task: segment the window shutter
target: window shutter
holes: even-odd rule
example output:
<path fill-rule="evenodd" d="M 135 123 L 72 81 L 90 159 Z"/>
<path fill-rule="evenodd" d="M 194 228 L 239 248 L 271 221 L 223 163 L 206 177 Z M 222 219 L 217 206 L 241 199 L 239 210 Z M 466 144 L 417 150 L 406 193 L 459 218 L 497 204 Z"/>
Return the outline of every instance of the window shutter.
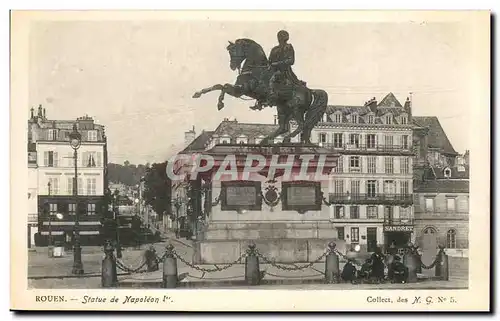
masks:
<path fill-rule="evenodd" d="M 59 161 L 58 157 L 58 154 L 59 153 L 55 152 L 53 154 L 53 165 L 54 167 L 58 167 L 59 164 L 58 159 Z"/>
<path fill-rule="evenodd" d="M 72 195 L 73 193 L 73 179 L 75 178 L 71 177 L 68 177 L 67 180 L 67 193 L 68 195 Z"/>
<path fill-rule="evenodd" d="M 97 166 L 100 167 L 102 166 L 102 157 L 101 159 L 102 155 L 101 152 L 97 152 L 96 154 L 97 162 Z"/>
<path fill-rule="evenodd" d="M 49 158 L 49 153 L 48 151 L 44 151 L 44 166 L 48 166 Z"/>
<path fill-rule="evenodd" d="M 83 185 L 83 180 L 82 178 L 78 178 L 78 194 L 80 195 L 84 195 L 83 190 L 84 192 Z"/>
<path fill-rule="evenodd" d="M 67 159 L 66 157 L 67 161 L 67 166 L 70 167 L 74 167 L 74 163 L 73 154 L 72 152 L 68 152 Z"/>
<path fill-rule="evenodd" d="M 87 152 L 82 152 L 80 155 L 81 159 L 81 163 L 80 161 L 82 167 L 86 167 L 87 165 L 87 158 L 86 156 Z"/>

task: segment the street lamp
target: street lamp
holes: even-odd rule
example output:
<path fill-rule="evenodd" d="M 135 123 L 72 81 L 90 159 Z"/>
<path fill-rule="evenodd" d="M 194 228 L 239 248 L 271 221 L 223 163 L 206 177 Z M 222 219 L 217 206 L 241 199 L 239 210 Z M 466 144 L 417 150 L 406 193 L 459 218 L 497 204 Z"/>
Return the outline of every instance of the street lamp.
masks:
<path fill-rule="evenodd" d="M 74 246 L 74 259 L 72 273 L 80 275 L 84 273 L 84 272 L 81 254 L 80 236 L 79 229 L 79 214 L 78 191 L 78 168 L 77 170 L 78 155 L 77 151 L 81 145 L 81 134 L 78 132 L 76 122 L 73 126 L 73 131 L 69 134 L 70 141 L 70 145 L 74 151 L 74 168 L 75 174 L 73 187 L 73 193 L 75 200 L 76 207 L 75 214 L 74 237 L 75 237 Z"/>
<path fill-rule="evenodd" d="M 52 241 L 52 236 L 51 219 L 52 215 L 50 209 L 50 204 L 48 210 L 47 208 L 48 222 L 49 227 L 48 225 L 49 230 L 48 235 L 49 233 L 48 240 L 48 256 L 51 257 L 53 256 Z M 48 190 L 48 195 L 50 198 L 51 192 L 51 185 L 50 180 L 47 184 Z"/>
<path fill-rule="evenodd" d="M 113 196 L 113 212 L 115 223 L 116 243 L 117 254 L 117 258 L 122 258 L 122 251 L 120 242 L 119 229 L 119 220 L 118 215 L 119 217 L 118 208 L 118 203 L 119 193 L 118 189 L 115 189 Z"/>
<path fill-rule="evenodd" d="M 174 200 L 174 206 L 176 209 L 176 228 L 175 235 L 176 233 L 176 238 L 179 238 L 179 212 L 180 208 L 182 205 L 182 201 L 179 195 L 180 194 L 177 194 L 175 199 Z"/>

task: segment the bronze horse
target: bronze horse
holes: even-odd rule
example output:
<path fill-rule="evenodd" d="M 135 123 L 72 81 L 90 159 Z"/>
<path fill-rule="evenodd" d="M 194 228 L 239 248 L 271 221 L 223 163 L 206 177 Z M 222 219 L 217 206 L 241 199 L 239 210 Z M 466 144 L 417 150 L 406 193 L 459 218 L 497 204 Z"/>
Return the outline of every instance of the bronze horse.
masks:
<path fill-rule="evenodd" d="M 236 98 L 247 96 L 262 101 L 267 100 L 270 91 L 269 81 L 273 74 L 269 67 L 269 62 L 261 46 L 251 39 L 239 39 L 234 42 L 230 42 L 227 47 L 230 57 L 230 69 L 239 71 L 235 84 L 217 84 L 211 87 L 202 89 L 194 94 L 192 98 L 198 98 L 203 94 L 217 90 L 221 91 L 218 100 L 218 110 L 222 109 L 224 105 L 223 100 L 226 93 Z M 301 132 L 301 143 L 310 144 L 311 132 L 314 127 L 321 119 L 326 109 L 328 101 L 328 94 L 323 90 L 319 89 L 315 90 L 289 83 L 281 86 L 284 88 L 275 103 L 277 108 L 279 128 L 260 142 L 265 145 L 271 142 L 278 136 L 283 135 L 283 142 L 286 143 Z M 289 122 L 294 119 L 299 127 L 291 133 Z"/>

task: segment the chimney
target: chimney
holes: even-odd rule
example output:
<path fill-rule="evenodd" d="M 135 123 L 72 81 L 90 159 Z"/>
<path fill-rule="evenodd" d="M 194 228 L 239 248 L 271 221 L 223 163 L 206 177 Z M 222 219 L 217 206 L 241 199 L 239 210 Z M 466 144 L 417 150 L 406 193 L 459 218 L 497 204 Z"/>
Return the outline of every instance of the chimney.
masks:
<path fill-rule="evenodd" d="M 412 103 L 409 97 L 407 97 L 407 98 L 404 105 L 404 109 L 406 113 L 408 113 L 410 119 L 411 119 L 412 113 Z"/>
<path fill-rule="evenodd" d="M 369 107 L 371 111 L 375 113 L 377 109 L 377 101 L 375 97 L 373 97 L 373 98 L 369 100 L 369 101 L 365 103 L 365 107 Z"/>
<path fill-rule="evenodd" d="M 42 117 L 41 118 L 43 117 L 42 105 L 40 104 L 38 108 L 38 117 Z"/>
<path fill-rule="evenodd" d="M 47 109 L 43 108 L 43 118 L 46 119 L 46 110 Z"/>
<path fill-rule="evenodd" d="M 34 117 L 34 110 L 33 106 L 30 110 L 30 118 L 33 119 Z"/>
<path fill-rule="evenodd" d="M 277 115 L 274 115 L 274 125 L 278 124 L 277 123 L 278 117 Z"/>
<path fill-rule="evenodd" d="M 193 125 L 192 130 L 185 132 L 185 147 L 186 147 L 194 141 L 196 133 L 195 132 L 195 128 Z"/>

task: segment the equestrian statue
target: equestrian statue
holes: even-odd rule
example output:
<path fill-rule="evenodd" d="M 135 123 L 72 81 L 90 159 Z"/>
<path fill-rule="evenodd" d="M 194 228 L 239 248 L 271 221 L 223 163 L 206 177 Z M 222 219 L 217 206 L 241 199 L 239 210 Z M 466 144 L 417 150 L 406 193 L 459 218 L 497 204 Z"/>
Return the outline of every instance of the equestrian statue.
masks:
<path fill-rule="evenodd" d="M 230 41 L 227 47 L 230 57 L 230 70 L 238 70 L 238 75 L 235 84 L 217 84 L 211 87 L 200 90 L 194 94 L 192 98 L 198 98 L 203 94 L 213 91 L 220 90 L 218 101 L 218 109 L 221 110 L 224 106 L 224 97 L 226 93 L 237 98 L 244 96 L 250 97 L 256 100 L 255 105 L 249 108 L 259 111 L 265 107 L 277 106 L 279 128 L 261 141 L 261 144 L 269 144 L 278 136 L 283 135 L 283 143 L 289 143 L 293 137 L 299 134 L 301 143 L 310 144 L 311 132 L 314 127 L 321 119 L 326 109 L 328 101 L 328 94 L 322 89 L 309 89 L 305 83 L 297 78 L 291 67 L 295 61 L 295 55 L 293 47 L 289 42 L 289 33 L 281 29 L 277 35 L 279 44 L 272 49 L 268 59 L 261 45 L 250 39 L 238 39 L 234 43 Z M 298 126 L 296 130 L 291 132 L 289 126 L 290 120 L 295 120 Z"/>

